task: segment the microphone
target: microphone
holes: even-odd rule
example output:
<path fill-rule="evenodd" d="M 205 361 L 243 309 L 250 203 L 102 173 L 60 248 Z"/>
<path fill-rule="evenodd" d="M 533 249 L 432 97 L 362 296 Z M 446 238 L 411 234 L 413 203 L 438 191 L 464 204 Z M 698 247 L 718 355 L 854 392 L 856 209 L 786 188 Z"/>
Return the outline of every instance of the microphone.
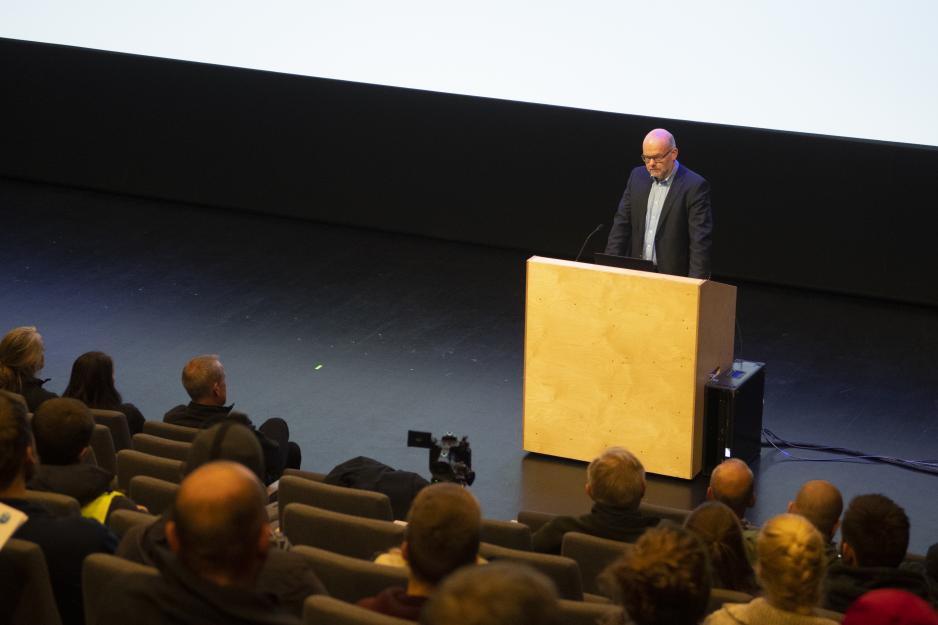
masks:
<path fill-rule="evenodd" d="M 599 224 L 586 238 L 583 243 L 574 261 L 579 261 L 587 245 L 593 236 L 602 230 L 606 226 L 603 224 Z"/>

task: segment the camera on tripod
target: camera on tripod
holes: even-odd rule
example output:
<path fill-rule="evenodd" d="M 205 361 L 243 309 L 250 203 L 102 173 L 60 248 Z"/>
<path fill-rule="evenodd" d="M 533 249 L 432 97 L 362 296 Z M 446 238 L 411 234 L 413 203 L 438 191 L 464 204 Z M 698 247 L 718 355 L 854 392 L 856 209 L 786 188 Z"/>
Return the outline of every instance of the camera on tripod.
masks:
<path fill-rule="evenodd" d="M 421 432 L 409 430 L 407 441 L 408 447 L 424 448 L 429 449 L 429 469 L 432 477 L 431 482 L 452 482 L 465 486 L 471 485 L 475 478 L 475 473 L 471 468 L 471 449 L 466 435 L 459 439 L 451 432 L 444 433 L 438 442 L 429 432 Z"/>

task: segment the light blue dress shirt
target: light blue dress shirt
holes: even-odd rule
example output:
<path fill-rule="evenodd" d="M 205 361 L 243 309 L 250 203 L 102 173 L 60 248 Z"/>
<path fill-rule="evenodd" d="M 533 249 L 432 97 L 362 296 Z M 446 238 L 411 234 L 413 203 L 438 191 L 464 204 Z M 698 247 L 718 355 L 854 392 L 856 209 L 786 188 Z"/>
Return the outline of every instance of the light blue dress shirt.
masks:
<path fill-rule="evenodd" d="M 667 177 L 660 181 L 653 178 L 646 209 L 646 223 L 642 258 L 653 261 L 657 266 L 656 250 L 654 243 L 660 214 L 672 182 L 680 164 L 675 160 L 672 170 Z"/>

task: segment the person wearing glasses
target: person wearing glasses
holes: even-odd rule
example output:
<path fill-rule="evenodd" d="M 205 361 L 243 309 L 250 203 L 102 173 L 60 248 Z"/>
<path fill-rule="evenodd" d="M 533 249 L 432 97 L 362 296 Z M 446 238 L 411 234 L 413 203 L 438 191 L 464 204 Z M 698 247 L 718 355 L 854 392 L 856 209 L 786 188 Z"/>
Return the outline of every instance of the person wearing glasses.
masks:
<path fill-rule="evenodd" d="M 665 129 L 655 129 L 648 133 L 642 144 L 642 159 L 645 165 L 633 169 L 618 207 L 604 253 L 652 260 L 660 273 L 707 279 L 710 275 L 712 220 L 710 201 L 709 182 L 677 161 L 678 149 L 673 135 Z"/>

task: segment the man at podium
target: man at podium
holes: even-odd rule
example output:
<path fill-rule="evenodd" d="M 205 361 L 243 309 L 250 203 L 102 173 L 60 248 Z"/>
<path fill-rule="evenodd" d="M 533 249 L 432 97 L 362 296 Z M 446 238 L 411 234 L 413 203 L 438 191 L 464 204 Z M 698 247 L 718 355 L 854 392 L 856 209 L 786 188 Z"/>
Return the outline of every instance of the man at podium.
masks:
<path fill-rule="evenodd" d="M 709 184 L 706 180 L 677 161 L 678 149 L 673 135 L 665 129 L 655 129 L 648 133 L 642 144 L 642 159 L 645 164 L 632 170 L 625 190 L 618 206 L 605 250 L 606 254 L 637 257 L 653 261 L 661 273 L 709 279 L 712 224 Z"/>

